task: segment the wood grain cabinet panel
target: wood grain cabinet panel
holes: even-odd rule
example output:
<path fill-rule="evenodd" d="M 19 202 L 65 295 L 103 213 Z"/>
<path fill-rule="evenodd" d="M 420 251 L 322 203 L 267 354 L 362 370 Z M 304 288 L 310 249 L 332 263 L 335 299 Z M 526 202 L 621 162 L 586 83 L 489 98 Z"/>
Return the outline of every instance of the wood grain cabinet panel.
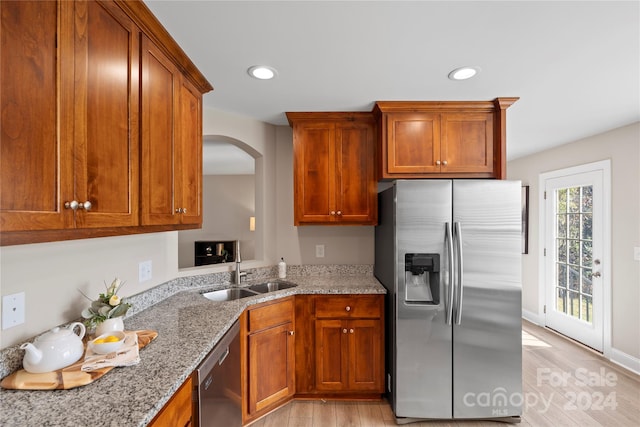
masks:
<path fill-rule="evenodd" d="M 246 423 L 256 419 L 292 398 L 295 392 L 295 323 L 294 300 L 293 296 L 260 304 L 249 307 L 241 317 L 241 346 L 245 367 L 242 371 L 243 379 L 243 421 Z"/>
<path fill-rule="evenodd" d="M 377 119 L 379 132 L 378 149 L 378 179 L 416 178 L 485 178 L 506 179 L 506 109 L 519 98 L 497 98 L 492 101 L 451 101 L 447 102 L 391 101 L 378 101 L 373 111 Z"/>
<path fill-rule="evenodd" d="M 189 427 L 194 425 L 194 408 L 192 396 L 193 390 L 192 378 L 190 376 L 170 399 L 156 416 L 149 424 L 150 427 Z"/>
<path fill-rule="evenodd" d="M 171 60 L 148 38 L 143 36 L 142 47 L 142 106 L 141 110 L 142 136 L 142 177 L 141 189 L 142 225 L 193 224 L 199 226 L 202 222 L 202 106 L 202 95 L 183 76 Z"/>
<path fill-rule="evenodd" d="M 0 231 L 23 230 L 61 229 L 73 225 L 73 212 L 64 210 L 61 201 L 63 197 L 73 197 L 73 151 L 72 129 L 73 105 L 69 97 L 58 97 L 58 88 L 65 93 L 73 92 L 73 69 L 63 57 L 73 53 L 73 4 L 36 1 L 0 1 L 1 24 L 0 69 L 1 138 L 0 151 Z M 63 28 L 62 21 L 69 24 Z"/>
<path fill-rule="evenodd" d="M 377 221 L 377 186 L 375 178 L 375 128 L 373 117 L 367 113 L 286 113 L 293 128 L 294 160 L 294 225 L 316 224 L 337 225 L 375 225 Z"/>
<path fill-rule="evenodd" d="M 138 225 L 139 147 L 138 137 L 139 57 L 139 28 L 116 4 L 90 1 L 75 1 L 75 23 L 74 64 L 75 68 L 74 105 L 74 155 L 75 193 L 72 199 L 81 203 L 91 202 L 90 209 L 76 209 L 76 226 L 80 228 L 128 226 Z"/>

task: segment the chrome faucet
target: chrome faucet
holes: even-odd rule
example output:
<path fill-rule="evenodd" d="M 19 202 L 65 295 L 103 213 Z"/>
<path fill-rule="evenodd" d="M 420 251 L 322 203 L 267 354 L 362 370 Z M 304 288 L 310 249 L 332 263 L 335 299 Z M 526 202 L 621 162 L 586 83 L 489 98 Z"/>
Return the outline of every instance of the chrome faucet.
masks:
<path fill-rule="evenodd" d="M 241 272 L 241 262 L 240 245 L 240 241 L 236 239 L 235 244 L 235 265 L 236 263 L 234 274 L 234 284 L 240 284 L 243 276 L 244 278 L 247 274 L 247 272 Z"/>

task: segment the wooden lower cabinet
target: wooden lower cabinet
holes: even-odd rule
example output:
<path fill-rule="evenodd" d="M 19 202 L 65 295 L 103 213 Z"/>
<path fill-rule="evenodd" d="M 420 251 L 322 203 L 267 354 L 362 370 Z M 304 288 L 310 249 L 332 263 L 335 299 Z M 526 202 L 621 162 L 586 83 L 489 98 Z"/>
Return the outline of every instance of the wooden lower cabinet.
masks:
<path fill-rule="evenodd" d="M 192 395 L 192 379 L 190 376 L 149 424 L 150 427 L 189 427 L 194 426 L 194 411 Z"/>
<path fill-rule="evenodd" d="M 244 391 L 243 396 L 243 420 L 245 424 L 265 414 L 291 399 L 295 392 L 294 305 L 294 297 L 288 297 L 279 300 L 256 305 L 249 308 L 241 317 L 241 352 L 243 356 L 244 369 L 242 370 Z"/>
<path fill-rule="evenodd" d="M 316 357 L 316 391 L 368 391 L 377 392 L 381 388 L 382 378 L 380 374 L 382 344 L 381 339 L 382 327 L 379 320 L 372 319 L 343 320 L 339 319 L 317 319 L 315 323 L 316 336 L 314 349 Z"/>
<path fill-rule="evenodd" d="M 374 398 L 384 392 L 384 336 L 383 295 L 317 295 L 313 296 L 298 296 L 296 302 L 296 395 L 300 397 L 310 397 L 317 396 L 351 398 Z"/>

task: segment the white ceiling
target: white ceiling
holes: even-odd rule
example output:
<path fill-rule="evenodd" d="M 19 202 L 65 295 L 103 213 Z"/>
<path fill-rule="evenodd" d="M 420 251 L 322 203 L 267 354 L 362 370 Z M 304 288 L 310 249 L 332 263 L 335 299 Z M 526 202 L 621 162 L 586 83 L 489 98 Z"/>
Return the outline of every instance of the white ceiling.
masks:
<path fill-rule="evenodd" d="M 204 105 L 279 125 L 287 125 L 285 111 L 370 111 L 376 100 L 488 100 L 503 96 L 521 98 L 507 112 L 507 156 L 513 159 L 640 120 L 640 1 L 501 1 L 230 1 L 144 0 L 149 7 L 215 88 L 204 96 Z M 278 69 L 277 79 L 260 82 L 248 76 L 247 69 L 254 64 L 265 64 Z M 464 65 L 479 66 L 483 71 L 472 80 L 455 82 L 446 77 L 451 70 Z"/>

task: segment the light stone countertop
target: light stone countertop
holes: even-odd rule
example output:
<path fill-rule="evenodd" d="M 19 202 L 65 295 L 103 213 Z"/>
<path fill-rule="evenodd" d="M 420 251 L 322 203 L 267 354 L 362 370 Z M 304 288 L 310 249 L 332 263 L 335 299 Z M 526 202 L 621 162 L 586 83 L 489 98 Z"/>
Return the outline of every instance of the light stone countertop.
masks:
<path fill-rule="evenodd" d="M 157 331 L 159 336 L 140 352 L 141 362 L 136 366 L 115 368 L 92 384 L 68 390 L 36 391 L 0 389 L 0 426 L 71 426 L 75 427 L 92 426 L 146 426 L 180 386 L 193 372 L 245 309 L 251 305 L 291 295 L 312 294 L 385 294 L 385 289 L 371 274 L 359 275 L 309 275 L 302 269 L 296 272 L 300 275 L 289 276 L 284 280 L 297 284 L 297 287 L 227 302 L 213 302 L 201 296 L 202 292 L 222 287 L 198 283 L 187 290 L 182 290 L 139 312 L 125 320 L 125 330 L 149 329 Z M 242 287 L 267 281 L 263 278 L 244 283 Z"/>

